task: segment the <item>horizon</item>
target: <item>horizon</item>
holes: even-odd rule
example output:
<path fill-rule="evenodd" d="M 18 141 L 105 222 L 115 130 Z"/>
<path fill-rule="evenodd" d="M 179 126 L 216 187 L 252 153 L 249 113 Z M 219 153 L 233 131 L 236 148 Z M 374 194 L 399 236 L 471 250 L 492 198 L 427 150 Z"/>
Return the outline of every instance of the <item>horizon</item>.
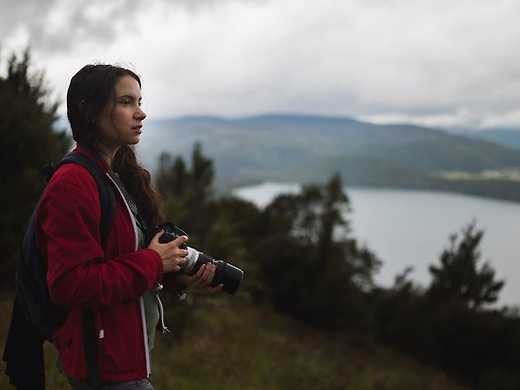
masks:
<path fill-rule="evenodd" d="M 385 126 L 413 126 L 427 129 L 443 131 L 456 134 L 459 132 L 466 133 L 476 133 L 488 131 L 506 130 L 507 131 L 520 131 L 520 124 L 518 127 L 508 126 L 499 126 L 478 128 L 461 126 L 459 127 L 448 127 L 430 126 L 412 122 L 378 122 L 353 116 L 341 115 L 330 115 L 315 113 L 281 112 L 260 112 L 256 113 L 232 116 L 220 115 L 213 113 L 202 113 L 184 114 L 172 116 L 148 117 L 145 120 L 145 127 L 147 122 L 158 122 L 174 120 L 195 119 L 210 119 L 230 121 L 236 121 L 252 119 L 263 117 L 298 117 L 302 118 L 343 120 Z M 60 114 L 55 124 L 55 128 L 61 125 L 65 125 L 67 129 L 60 129 L 70 132 L 70 126 L 66 114 Z"/>

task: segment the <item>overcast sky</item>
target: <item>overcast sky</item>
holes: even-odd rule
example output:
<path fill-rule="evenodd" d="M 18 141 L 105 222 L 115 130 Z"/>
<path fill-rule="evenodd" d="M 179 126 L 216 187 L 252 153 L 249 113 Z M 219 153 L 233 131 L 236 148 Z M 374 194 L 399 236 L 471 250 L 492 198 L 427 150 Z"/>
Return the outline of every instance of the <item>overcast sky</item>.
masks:
<path fill-rule="evenodd" d="M 36 68 L 45 70 L 50 88 L 63 100 L 70 77 L 85 64 L 94 62 L 115 63 L 130 67 L 142 76 L 145 109 L 151 118 L 198 114 L 238 116 L 269 112 L 283 112 L 349 116 L 380 122 L 410 122 L 435 126 L 459 126 L 473 128 L 500 126 L 520 126 L 520 22 L 520 1 L 510 0 L 275 0 L 122 0 L 118 1 L 0 0 L 0 43 L 3 69 L 6 56 L 14 50 L 20 51 L 30 43 Z"/>

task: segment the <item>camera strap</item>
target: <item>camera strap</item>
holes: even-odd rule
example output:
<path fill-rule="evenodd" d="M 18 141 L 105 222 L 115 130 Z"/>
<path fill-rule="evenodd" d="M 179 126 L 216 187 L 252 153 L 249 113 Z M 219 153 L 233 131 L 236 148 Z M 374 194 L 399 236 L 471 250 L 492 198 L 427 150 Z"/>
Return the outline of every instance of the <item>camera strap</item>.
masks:
<path fill-rule="evenodd" d="M 138 208 L 136 203 L 132 196 L 128 192 L 125 187 L 118 173 L 114 172 L 111 177 L 116 183 L 128 204 L 131 211 L 135 219 L 136 223 L 143 234 L 146 232 L 146 224 L 141 216 L 140 216 Z"/>

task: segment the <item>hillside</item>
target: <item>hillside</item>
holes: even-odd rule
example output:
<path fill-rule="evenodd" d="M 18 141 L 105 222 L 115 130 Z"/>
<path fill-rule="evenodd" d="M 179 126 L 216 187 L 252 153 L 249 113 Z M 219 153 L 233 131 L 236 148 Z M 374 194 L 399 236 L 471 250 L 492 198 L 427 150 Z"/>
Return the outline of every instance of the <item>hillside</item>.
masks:
<path fill-rule="evenodd" d="M 258 389 L 275 390 L 297 389 L 402 390 L 464 390 L 468 388 L 453 383 L 443 373 L 420 364 L 396 352 L 375 343 L 361 336 L 332 336 L 304 327 L 299 323 L 286 318 L 263 306 L 253 306 L 241 297 L 217 297 L 199 301 L 183 312 L 187 319 L 171 318 L 169 322 L 174 331 L 170 336 L 159 335 L 154 352 L 154 382 L 157 390 L 175 389 L 180 390 L 237 390 Z M 47 348 L 47 385 L 50 390 L 69 389 L 64 379 L 56 370 L 54 350 Z M 0 306 L 2 314 L 7 318 L 10 305 L 4 298 Z M 13 389 L 7 383 L 6 378 L 3 374 L 0 378 L 0 390 Z M 5 339 L 7 323 L 0 324 L 0 335 Z"/>
<path fill-rule="evenodd" d="M 520 149 L 520 129 L 500 128 L 492 129 L 474 132 L 473 137 L 493 142 L 500 145 L 516 149 Z"/>
<path fill-rule="evenodd" d="M 435 189 L 470 193 L 520 201 L 520 183 L 507 181 L 503 183 L 485 180 L 448 180 L 440 174 L 452 171 L 478 173 L 485 170 L 520 169 L 520 153 L 488 141 L 452 134 L 438 130 L 409 125 L 378 125 L 354 120 L 349 118 L 294 115 L 260 115 L 233 119 L 205 116 L 198 116 L 152 121 L 148 123 L 138 150 L 145 164 L 154 169 L 159 153 L 164 150 L 174 155 L 189 156 L 195 142 L 201 142 L 205 154 L 215 161 L 217 174 L 217 187 L 221 188 L 271 180 L 278 181 L 307 182 L 323 181 L 334 172 L 340 172 L 348 185 L 403 188 Z"/>

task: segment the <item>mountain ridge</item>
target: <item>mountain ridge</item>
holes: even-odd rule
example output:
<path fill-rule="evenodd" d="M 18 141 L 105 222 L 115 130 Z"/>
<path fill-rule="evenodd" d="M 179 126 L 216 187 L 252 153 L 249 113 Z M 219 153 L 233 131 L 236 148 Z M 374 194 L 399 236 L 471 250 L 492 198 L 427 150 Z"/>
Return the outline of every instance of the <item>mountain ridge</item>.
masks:
<path fill-rule="evenodd" d="M 328 175 L 339 172 L 348 184 L 381 187 L 435 189 L 469 193 L 487 196 L 494 192 L 498 198 L 509 199 L 518 197 L 508 187 L 516 188 L 516 184 L 485 181 L 472 182 L 464 180 L 447 179 L 440 174 L 453 171 L 469 172 L 474 175 L 486 170 L 520 169 L 520 153 L 516 150 L 493 142 L 437 129 L 408 124 L 391 124 L 381 125 L 344 117 L 274 113 L 257 115 L 229 118 L 205 115 L 201 116 L 192 115 L 175 118 L 165 118 L 147 123 L 140 147 L 142 159 L 152 170 L 161 151 L 189 158 L 194 143 L 201 143 L 204 153 L 216 162 L 216 186 L 227 187 L 260 182 L 270 180 L 308 182 L 324 181 Z M 490 188 L 498 184 L 497 189 Z"/>

